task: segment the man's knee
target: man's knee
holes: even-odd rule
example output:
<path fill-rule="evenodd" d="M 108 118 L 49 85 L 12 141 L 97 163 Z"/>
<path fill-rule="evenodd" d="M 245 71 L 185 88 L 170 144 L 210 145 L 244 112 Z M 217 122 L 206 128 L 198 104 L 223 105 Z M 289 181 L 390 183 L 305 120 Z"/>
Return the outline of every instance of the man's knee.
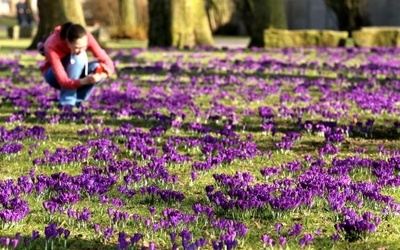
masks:
<path fill-rule="evenodd" d="M 60 95 L 60 97 L 59 104 L 63 106 L 69 105 L 70 106 L 75 106 L 77 101 L 77 91 L 75 90 L 68 90 L 62 89 Z"/>

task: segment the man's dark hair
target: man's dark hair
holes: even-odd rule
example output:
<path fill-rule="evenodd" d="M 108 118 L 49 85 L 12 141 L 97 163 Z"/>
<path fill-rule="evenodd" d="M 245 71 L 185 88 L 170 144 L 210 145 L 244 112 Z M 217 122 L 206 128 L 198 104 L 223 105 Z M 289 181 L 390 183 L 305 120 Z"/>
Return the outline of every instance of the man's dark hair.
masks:
<path fill-rule="evenodd" d="M 64 23 L 61 27 L 61 30 L 60 35 L 61 39 L 65 40 L 65 39 L 70 42 L 73 42 L 78 39 L 86 35 L 86 31 L 84 27 L 82 25 L 78 24 L 74 24 L 71 22 L 66 22 L 68 23 Z"/>

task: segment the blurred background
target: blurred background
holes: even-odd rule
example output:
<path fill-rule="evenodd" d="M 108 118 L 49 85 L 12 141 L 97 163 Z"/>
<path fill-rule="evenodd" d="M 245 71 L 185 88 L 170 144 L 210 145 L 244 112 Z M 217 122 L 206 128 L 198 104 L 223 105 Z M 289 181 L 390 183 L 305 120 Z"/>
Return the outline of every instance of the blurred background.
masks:
<path fill-rule="evenodd" d="M 125 39 L 140 40 L 151 46 L 172 46 L 215 45 L 219 37 L 228 37 L 232 40 L 246 42 L 249 47 L 264 47 L 263 31 L 268 28 L 272 28 L 292 30 L 327 30 L 348 31 L 351 38 L 352 31 L 371 26 L 388 27 L 400 26 L 400 0 L 394 0 L 0 0 L 0 23 L 1 29 L 8 37 L 16 39 L 26 37 L 33 37 L 32 48 L 41 37 L 51 31 L 54 26 L 68 20 L 86 25 L 90 31 L 94 32 L 99 40 L 105 41 L 112 39 Z M 24 18 L 29 20 L 22 22 L 18 18 L 18 4 L 25 4 L 29 17 Z M 15 25 L 22 26 L 17 29 L 10 28 Z"/>

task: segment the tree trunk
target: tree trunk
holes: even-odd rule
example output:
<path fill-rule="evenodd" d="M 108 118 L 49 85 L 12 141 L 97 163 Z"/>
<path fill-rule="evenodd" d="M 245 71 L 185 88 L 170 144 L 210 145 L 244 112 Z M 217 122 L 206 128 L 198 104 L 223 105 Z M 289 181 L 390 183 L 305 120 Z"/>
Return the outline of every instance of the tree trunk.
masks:
<path fill-rule="evenodd" d="M 175 46 L 181 48 L 185 46 L 204 45 L 213 45 L 213 40 L 211 31 L 206 12 L 204 0 L 149 0 L 149 15 L 150 19 L 149 30 L 149 46 Z"/>
<path fill-rule="evenodd" d="M 170 0 L 149 0 L 149 9 L 148 7 L 149 15 L 149 27 L 148 31 L 149 47 L 155 47 L 172 46 L 172 39 L 171 26 L 172 22 L 171 7 Z"/>
<path fill-rule="evenodd" d="M 64 6 L 66 15 L 68 21 L 70 21 L 74 23 L 81 24 L 85 26 L 86 25 L 83 12 L 82 4 L 80 0 L 59 0 L 57 1 L 61 1 Z"/>
<path fill-rule="evenodd" d="M 57 25 L 60 25 L 67 21 L 69 21 L 80 24 L 85 25 L 85 21 L 83 15 L 83 10 L 81 4 L 79 0 L 38 0 L 37 5 L 38 5 L 39 21 L 38 29 L 37 33 L 28 49 L 32 50 L 36 49 L 37 43 L 42 40 L 43 36 L 47 35 L 52 32 Z"/>
<path fill-rule="evenodd" d="M 249 25 L 251 31 L 249 32 L 251 36 L 250 45 L 249 43 L 248 47 L 264 47 L 264 30 L 268 28 L 287 29 L 287 24 L 285 8 L 283 0 L 254 0 L 252 24 Z"/>
<path fill-rule="evenodd" d="M 229 24 L 235 12 L 235 5 L 233 1 L 234 0 L 207 0 L 207 6 L 206 8 L 209 21 L 211 29 L 213 32 L 218 30 L 223 27 Z"/>
<path fill-rule="evenodd" d="M 338 24 L 339 30 L 348 31 L 351 37 L 352 31 L 357 30 L 364 26 L 370 26 L 371 24 L 369 17 L 369 14 L 367 8 L 368 4 L 368 0 L 325 0 L 325 2 L 335 13 L 337 17 Z"/>
<path fill-rule="evenodd" d="M 135 0 L 119 0 L 119 13 L 120 15 L 118 35 L 121 38 L 133 38 L 138 28 L 137 19 L 136 5 Z"/>
<path fill-rule="evenodd" d="M 148 29 L 149 21 L 148 10 L 149 6 L 148 5 L 148 0 L 137 0 L 135 1 L 136 7 L 136 15 L 139 28 L 140 27 L 144 27 L 147 32 Z"/>
<path fill-rule="evenodd" d="M 287 20 L 285 7 L 284 0 L 268 0 L 268 8 L 270 15 L 270 23 L 269 27 L 272 28 L 283 29 L 287 29 Z"/>
<path fill-rule="evenodd" d="M 239 14 L 239 17 L 243 22 L 248 34 L 251 36 L 252 36 L 252 24 L 254 20 L 254 1 L 252 0 L 234 0 L 236 8 Z"/>
<path fill-rule="evenodd" d="M 247 47 L 264 47 L 264 30 L 268 28 L 272 28 L 287 29 L 287 22 L 285 9 L 284 0 L 235 0 L 236 5 L 238 10 L 241 14 L 242 19 L 251 38 L 250 43 Z"/>

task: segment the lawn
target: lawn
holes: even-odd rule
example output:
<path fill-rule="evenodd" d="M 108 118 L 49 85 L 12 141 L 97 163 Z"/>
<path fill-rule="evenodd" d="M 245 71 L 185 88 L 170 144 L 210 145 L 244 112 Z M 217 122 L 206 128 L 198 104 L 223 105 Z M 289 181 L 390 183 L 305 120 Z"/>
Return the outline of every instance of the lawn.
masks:
<path fill-rule="evenodd" d="M 8 42 L 1 40 L 0 69 L 0 174 L 1 178 L 0 241 L 4 248 L 35 249 L 202 249 L 398 249 L 400 224 L 399 214 L 400 158 L 400 112 L 399 51 L 395 48 L 317 48 L 256 50 L 202 49 L 182 50 L 144 49 L 145 44 L 132 44 L 126 41 L 114 42 L 106 46 L 118 69 L 118 74 L 97 88 L 89 102 L 79 108 L 57 109 L 58 93 L 44 83 L 36 66 L 43 58 L 35 52 L 23 50 L 30 41 Z"/>

